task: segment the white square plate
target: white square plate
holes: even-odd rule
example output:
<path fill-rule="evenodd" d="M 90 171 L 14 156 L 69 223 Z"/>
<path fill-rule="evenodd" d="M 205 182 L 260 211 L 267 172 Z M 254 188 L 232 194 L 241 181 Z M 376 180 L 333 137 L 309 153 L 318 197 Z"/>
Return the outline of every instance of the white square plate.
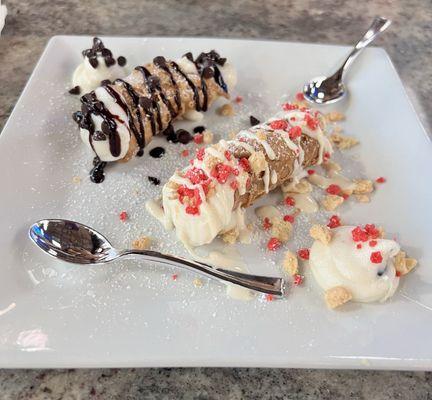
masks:
<path fill-rule="evenodd" d="M 194 275 L 181 271 L 176 282 L 171 279 L 174 270 L 127 261 L 101 267 L 78 267 L 60 263 L 39 252 L 27 238 L 28 225 L 41 218 L 71 218 L 90 225 L 105 233 L 117 245 L 127 247 L 132 239 L 144 232 L 156 237 L 159 248 L 182 252 L 172 233 L 164 233 L 144 210 L 145 199 L 157 195 L 161 187 L 152 187 L 145 176 L 154 175 L 166 180 L 179 161 L 180 145 L 165 144 L 168 154 L 160 160 L 145 157 L 109 169 L 104 184 L 94 185 L 87 178 L 92 158 L 80 141 L 70 113 L 79 108 L 78 98 L 67 94 L 73 69 L 81 61 L 80 52 L 91 44 L 91 38 L 59 36 L 50 41 L 0 137 L 0 169 L 1 173 L 0 222 L 0 367 L 221 366 L 432 369 L 432 293 L 430 289 L 432 278 L 432 186 L 429 182 L 432 169 L 432 146 L 405 94 L 403 87 L 385 51 L 378 48 L 367 49 L 350 72 L 349 85 L 351 96 L 337 108 L 346 113 L 345 130 L 361 139 L 361 145 L 351 153 L 358 160 L 350 163 L 352 175 L 385 176 L 389 181 L 377 190 L 370 204 L 353 204 L 341 208 L 342 219 L 354 223 L 375 222 L 397 237 L 405 249 L 420 262 L 419 267 L 404 279 L 397 294 L 386 304 L 350 305 L 337 312 L 326 309 L 320 292 L 306 273 L 305 286 L 294 288 L 286 300 L 267 302 L 260 296 L 249 302 L 237 301 L 227 297 L 222 285 L 204 280 L 204 288 L 195 288 L 192 283 Z M 284 95 L 295 93 L 308 78 L 329 72 L 347 52 L 347 47 L 279 42 L 183 38 L 102 38 L 115 55 L 125 55 L 131 67 L 159 55 L 176 58 L 190 49 L 194 54 L 213 48 L 232 61 L 239 71 L 239 83 L 235 92 L 245 97 L 237 115 L 231 120 L 214 115 L 214 109 L 207 114 L 204 123 L 219 135 L 247 125 L 250 112 L 261 119 L 271 116 Z M 249 259 L 251 271 L 266 274 L 280 274 L 281 251 L 270 260 L 265 255 L 263 238 L 258 238 L 259 246 L 243 246 L 240 250 Z M 131 217 L 124 224 L 117 216 L 124 209 Z M 74 175 L 82 178 L 80 185 L 72 182 Z M 295 249 L 301 238 L 288 245 Z"/>

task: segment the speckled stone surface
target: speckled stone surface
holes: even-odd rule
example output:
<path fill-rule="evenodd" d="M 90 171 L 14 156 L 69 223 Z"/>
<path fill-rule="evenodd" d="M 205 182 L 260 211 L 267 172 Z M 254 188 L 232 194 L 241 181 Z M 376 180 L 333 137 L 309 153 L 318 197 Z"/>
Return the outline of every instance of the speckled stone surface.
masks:
<path fill-rule="evenodd" d="M 308 1 L 266 0 L 211 1 L 175 0 L 132 1 L 90 0 L 85 1 L 7 0 L 9 14 L 0 41 L 0 128 L 4 125 L 36 62 L 50 36 L 60 34 L 171 36 L 212 36 L 242 38 L 269 38 L 293 41 L 350 44 L 356 40 L 376 14 L 391 18 L 394 22 L 392 28 L 376 43 L 388 51 L 400 74 L 415 107 L 426 127 L 432 126 L 432 104 L 429 98 L 432 88 L 432 4 L 430 0 L 328 1 L 324 0 Z M 432 377 L 431 373 L 249 369 L 143 369 L 103 370 L 89 370 L 24 371 L 10 370 L 0 371 L 0 399 L 9 399 L 265 399 L 425 399 L 432 399 Z"/>

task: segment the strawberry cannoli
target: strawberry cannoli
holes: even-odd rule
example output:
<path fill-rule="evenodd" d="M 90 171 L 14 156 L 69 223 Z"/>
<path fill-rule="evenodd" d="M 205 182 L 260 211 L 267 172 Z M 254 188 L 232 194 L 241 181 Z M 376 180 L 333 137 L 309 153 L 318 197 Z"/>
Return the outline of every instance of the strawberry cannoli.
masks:
<path fill-rule="evenodd" d="M 73 117 L 79 126 L 82 139 L 93 151 L 97 157 L 92 179 L 96 181 L 104 180 L 101 171 L 106 162 L 121 161 L 129 161 L 134 155 L 141 156 L 145 145 L 151 141 L 153 136 L 162 132 L 169 128 L 173 120 L 180 117 L 189 118 L 196 118 L 198 113 L 204 111 L 219 97 L 230 98 L 228 93 L 236 82 L 235 72 L 230 64 L 215 51 L 202 53 L 194 60 L 190 52 L 176 62 L 167 60 L 160 56 L 155 58 L 152 63 L 136 67 L 132 73 L 123 79 L 117 79 L 113 82 L 107 81 L 91 92 L 81 97 L 81 111 L 74 113 Z"/>
<path fill-rule="evenodd" d="M 223 141 L 206 148 L 200 148 L 188 167 L 176 172 L 163 188 L 163 199 L 164 221 L 166 229 L 175 228 L 178 237 L 187 246 L 197 246 L 209 243 L 217 236 L 231 232 L 238 235 L 245 226 L 244 219 L 244 210 L 260 197 L 290 180 L 296 182 L 308 173 L 304 170 L 309 166 L 321 164 L 325 156 L 329 156 L 332 151 L 331 145 L 325 134 L 325 121 L 318 112 L 285 103 L 283 112 L 266 122 L 238 133 L 234 140 Z"/>

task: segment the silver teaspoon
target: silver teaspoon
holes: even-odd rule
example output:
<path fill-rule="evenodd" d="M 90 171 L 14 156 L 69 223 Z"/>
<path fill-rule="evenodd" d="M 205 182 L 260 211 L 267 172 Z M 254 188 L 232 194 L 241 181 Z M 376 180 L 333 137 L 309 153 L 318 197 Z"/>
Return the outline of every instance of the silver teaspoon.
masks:
<path fill-rule="evenodd" d="M 369 45 L 378 35 L 389 27 L 391 23 L 391 20 L 381 17 L 376 17 L 367 31 L 361 39 L 355 46 L 351 52 L 347 57 L 340 68 L 335 73 L 329 77 L 316 77 L 306 84 L 304 85 L 303 90 L 304 95 L 307 100 L 313 103 L 322 104 L 327 104 L 339 101 L 347 92 L 347 91 L 343 82 L 347 71 L 355 59 L 365 47 Z"/>
<path fill-rule="evenodd" d="M 103 264 L 128 255 L 140 255 L 147 261 L 155 262 L 188 269 L 221 281 L 232 283 L 255 291 L 278 296 L 283 296 L 285 288 L 285 281 L 281 278 L 251 275 L 235 271 L 227 270 L 196 261 L 182 258 L 149 250 L 116 250 L 106 238 L 92 228 L 73 221 L 57 219 L 46 219 L 34 223 L 29 230 L 29 236 L 36 245 L 51 256 L 70 263 L 79 264 Z"/>

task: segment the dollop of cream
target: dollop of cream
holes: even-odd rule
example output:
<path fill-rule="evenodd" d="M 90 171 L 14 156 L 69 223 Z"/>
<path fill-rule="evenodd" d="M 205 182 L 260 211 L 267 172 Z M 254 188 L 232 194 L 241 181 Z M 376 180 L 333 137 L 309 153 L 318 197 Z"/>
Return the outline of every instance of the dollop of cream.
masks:
<path fill-rule="evenodd" d="M 314 242 L 310 250 L 310 256 L 309 263 L 314 277 L 319 285 L 325 290 L 338 286 L 343 286 L 351 292 L 353 301 L 362 302 L 383 302 L 394 294 L 398 286 L 399 282 L 394 265 L 394 257 L 400 250 L 399 244 L 392 240 L 376 238 L 377 244 L 372 248 L 368 242 L 363 242 L 361 249 L 356 248 L 358 243 L 353 240 L 351 232 L 355 227 L 350 225 L 332 229 L 333 238 L 329 244 L 324 244 L 318 240 Z M 382 263 L 373 263 L 371 259 L 371 252 L 380 251 L 382 258 Z"/>
<path fill-rule="evenodd" d="M 95 69 L 90 63 L 88 57 L 84 57 L 82 63 L 78 65 L 73 74 L 72 81 L 73 86 L 79 86 L 81 90 L 81 94 L 87 93 L 95 89 L 100 86 L 102 80 L 106 80 L 107 79 L 112 81 L 118 78 L 124 78 L 128 73 L 126 68 L 118 65 L 117 63 L 111 66 L 107 67 L 104 58 L 98 55 L 97 59 L 98 63 Z"/>

